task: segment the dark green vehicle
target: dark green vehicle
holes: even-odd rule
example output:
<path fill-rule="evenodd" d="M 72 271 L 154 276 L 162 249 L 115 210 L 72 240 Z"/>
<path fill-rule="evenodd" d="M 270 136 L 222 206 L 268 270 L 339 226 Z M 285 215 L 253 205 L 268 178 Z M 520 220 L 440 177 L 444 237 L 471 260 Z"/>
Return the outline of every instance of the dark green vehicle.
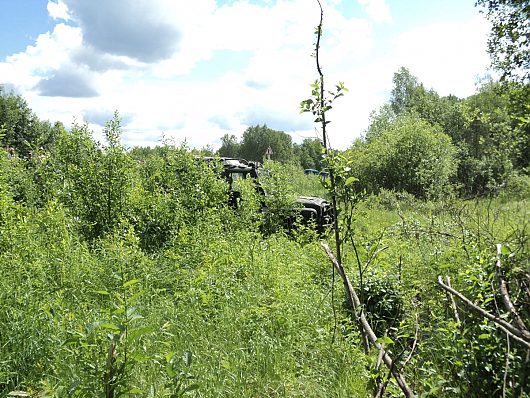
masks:
<path fill-rule="evenodd" d="M 314 225 L 318 233 L 323 233 L 325 230 L 333 225 L 334 217 L 334 213 L 332 205 L 326 199 L 318 197 L 301 196 L 296 199 L 296 203 L 293 206 L 292 216 L 288 217 L 284 222 L 289 229 L 299 221 L 306 225 Z M 259 183 L 259 171 L 261 168 L 261 163 L 249 161 L 243 159 L 227 158 L 226 157 L 216 158 L 206 157 L 207 162 L 218 161 L 222 164 L 223 168 L 222 176 L 226 179 L 230 186 L 230 206 L 237 208 L 241 194 L 236 188 L 236 182 L 242 179 L 253 178 L 256 182 L 256 190 L 261 195 L 265 195 L 265 192 Z M 262 210 L 267 211 L 266 205 L 262 202 Z"/>

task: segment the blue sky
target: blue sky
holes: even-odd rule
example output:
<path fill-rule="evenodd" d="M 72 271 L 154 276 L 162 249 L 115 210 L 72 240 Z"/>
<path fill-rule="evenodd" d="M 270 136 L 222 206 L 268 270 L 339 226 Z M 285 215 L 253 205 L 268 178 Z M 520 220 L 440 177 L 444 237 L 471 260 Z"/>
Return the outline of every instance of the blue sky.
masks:
<path fill-rule="evenodd" d="M 96 135 L 100 134 L 105 121 L 117 110 L 121 114 L 125 145 L 155 145 L 163 136 L 198 147 L 218 147 L 223 134 L 241 135 L 249 125 L 264 124 L 291 134 L 295 141 L 319 136 L 309 115 L 298 113 L 298 104 L 310 94 L 309 84 L 317 77 L 312 57 L 313 28 L 318 24 L 319 10 L 315 0 L 201 0 L 183 3 L 170 0 L 0 0 L 0 83 L 24 96 L 31 107 L 41 118 L 70 124 L 87 122 Z M 370 113 L 388 100 L 393 73 L 405 65 L 422 83 L 444 95 L 452 94 L 462 97 L 473 94 L 478 80 L 487 73 L 489 59 L 485 51 L 489 26 L 471 0 L 324 0 L 324 35 L 321 57 L 328 84 L 344 81 L 350 92 L 338 102 L 331 114 L 331 144 L 344 149 L 367 128 Z"/>

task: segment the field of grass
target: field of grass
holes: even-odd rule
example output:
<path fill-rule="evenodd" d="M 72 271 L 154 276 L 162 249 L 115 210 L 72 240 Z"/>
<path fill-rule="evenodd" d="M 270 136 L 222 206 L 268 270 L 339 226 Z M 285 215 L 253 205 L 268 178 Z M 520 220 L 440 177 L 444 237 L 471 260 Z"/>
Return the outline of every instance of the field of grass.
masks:
<path fill-rule="evenodd" d="M 96 229 L 67 200 L 76 204 L 75 191 L 59 200 L 48 200 L 39 206 L 15 199 L 5 183 L 0 191 L 0 396 L 65 397 L 358 397 L 371 396 L 377 383 L 387 380 L 386 396 L 400 396 L 400 391 L 385 367 L 377 367 L 377 348 L 365 354 L 340 281 L 319 243 L 323 240 L 333 245 L 331 235 L 318 237 L 310 230 L 261 234 L 259 216 L 248 203 L 237 211 L 209 203 L 207 186 L 215 194 L 216 182 L 203 182 L 200 192 L 192 189 L 197 178 L 165 180 L 164 174 L 150 173 L 166 191 L 151 195 L 139 184 L 126 185 L 132 194 L 113 228 L 98 236 L 86 237 Z M 384 337 L 405 378 L 418 396 L 525 396 L 529 390 L 530 363 L 526 349 L 494 326 L 459 303 L 460 323 L 454 320 L 450 300 L 437 283 L 437 276 L 450 276 L 454 287 L 488 310 L 506 316 L 501 304 L 495 278 L 495 244 L 503 244 L 503 261 L 513 300 L 524 319 L 530 319 L 528 235 L 530 210 L 527 199 L 496 198 L 467 201 L 452 199 L 436 202 L 418 201 L 409 196 L 386 191 L 356 203 L 348 235 L 343 242 L 343 265 L 364 303 L 366 315 L 379 337 Z M 321 194 L 318 178 L 301 176 L 291 190 L 297 194 Z"/>

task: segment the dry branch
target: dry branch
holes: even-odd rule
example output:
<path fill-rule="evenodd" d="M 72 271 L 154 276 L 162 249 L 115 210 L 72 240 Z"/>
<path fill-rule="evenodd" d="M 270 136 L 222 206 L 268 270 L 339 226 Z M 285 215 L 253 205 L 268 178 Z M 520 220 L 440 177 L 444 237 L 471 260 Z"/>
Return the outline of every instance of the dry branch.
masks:
<path fill-rule="evenodd" d="M 495 246 L 497 247 L 496 270 L 501 295 L 504 305 L 506 309 L 511 315 L 515 323 L 525 337 L 525 339 L 530 341 L 530 333 L 519 314 L 511 300 L 509 294 L 508 289 L 508 285 L 504 277 L 501 265 L 501 256 L 502 252 L 500 243 Z"/>
<path fill-rule="evenodd" d="M 458 298 L 470 308 L 478 314 L 486 318 L 495 323 L 498 327 L 509 335 L 515 340 L 525 345 L 530 348 L 530 339 L 526 337 L 522 330 L 519 329 L 497 316 L 496 316 L 481 308 L 459 292 L 443 283 L 442 276 L 438 276 L 438 284 L 444 289 L 450 293 Z"/>
<path fill-rule="evenodd" d="M 457 306 L 456 307 L 456 303 L 452 294 L 448 293 L 448 295 L 449 299 L 450 299 L 454 314 L 455 322 L 459 325 L 461 325 L 460 319 Z M 451 287 L 451 280 L 449 276 L 446 277 L 448 287 Z"/>
<path fill-rule="evenodd" d="M 377 337 L 368 322 L 364 314 L 361 310 L 361 304 L 357 295 L 347 276 L 343 267 L 335 258 L 328 245 L 322 242 L 321 245 L 332 262 L 333 266 L 341 277 L 347 294 L 348 299 L 353 305 L 354 311 L 359 314 L 359 321 L 362 327 L 361 331 L 369 340 L 369 341 L 379 349 L 383 351 L 383 360 L 385 364 L 391 372 L 394 378 L 402 391 L 407 398 L 416 396 L 407 384 L 403 376 L 396 368 L 392 359 L 387 352 L 377 340 Z"/>

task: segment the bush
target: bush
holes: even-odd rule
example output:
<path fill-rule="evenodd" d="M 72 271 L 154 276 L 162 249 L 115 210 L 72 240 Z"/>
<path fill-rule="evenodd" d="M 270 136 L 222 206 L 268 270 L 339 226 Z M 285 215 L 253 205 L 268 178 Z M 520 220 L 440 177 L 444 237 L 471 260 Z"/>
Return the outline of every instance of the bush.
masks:
<path fill-rule="evenodd" d="M 386 130 L 368 142 L 357 142 L 349 151 L 349 157 L 352 161 L 352 172 L 360 181 L 361 188 L 365 188 L 369 192 L 378 192 L 382 189 L 408 192 L 419 198 L 438 198 L 447 194 L 451 190 L 450 179 L 456 174 L 457 166 L 455 158 L 456 150 L 449 137 L 438 128 L 413 115 L 405 114 L 396 119 Z"/>
<path fill-rule="evenodd" d="M 502 192 L 502 195 L 507 198 L 518 199 L 530 199 L 530 176 L 523 174 L 513 173 L 508 180 L 505 188 Z"/>

